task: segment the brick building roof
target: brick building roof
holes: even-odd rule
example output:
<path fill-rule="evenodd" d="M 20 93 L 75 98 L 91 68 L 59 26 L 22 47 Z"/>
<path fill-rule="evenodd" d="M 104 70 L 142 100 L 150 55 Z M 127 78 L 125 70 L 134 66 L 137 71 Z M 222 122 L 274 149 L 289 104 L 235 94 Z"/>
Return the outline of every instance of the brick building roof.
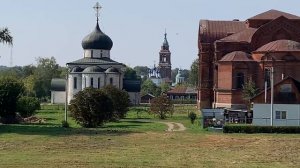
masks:
<path fill-rule="evenodd" d="M 271 52 L 278 51 L 300 51 L 300 43 L 295 41 L 289 40 L 277 40 L 266 44 L 256 50 L 258 52 L 266 52 L 273 51 Z"/>
<path fill-rule="evenodd" d="M 235 51 L 230 53 L 229 53 L 222 57 L 222 59 L 218 62 L 224 62 L 229 61 L 227 62 L 238 61 L 255 61 L 253 60 L 252 60 L 250 54 L 247 53 L 242 51 Z"/>
<path fill-rule="evenodd" d="M 298 16 L 287 13 L 280 11 L 272 9 L 271 10 L 261 13 L 248 19 L 249 20 L 272 20 L 278 18 L 278 17 L 283 16 L 289 19 L 300 19 L 300 17 Z"/>
<path fill-rule="evenodd" d="M 176 87 L 167 92 L 167 94 L 197 94 L 197 92 L 195 88 L 184 86 L 180 86 Z"/>
<path fill-rule="evenodd" d="M 258 29 L 254 28 L 247 28 L 243 30 L 242 31 L 231 35 L 221 39 L 218 41 L 224 41 L 224 42 L 228 41 L 241 42 L 246 42 L 250 43 L 253 35 L 256 31 Z"/>

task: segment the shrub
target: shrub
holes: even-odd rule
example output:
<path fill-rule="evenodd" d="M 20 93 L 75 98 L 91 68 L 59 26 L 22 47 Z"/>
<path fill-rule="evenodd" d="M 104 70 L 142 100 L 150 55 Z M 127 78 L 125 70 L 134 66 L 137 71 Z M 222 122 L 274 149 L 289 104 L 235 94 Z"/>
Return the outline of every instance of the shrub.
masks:
<path fill-rule="evenodd" d="M 127 112 L 128 112 L 129 108 L 130 100 L 129 101 L 129 96 L 127 92 L 119 89 L 111 85 L 109 85 L 102 88 L 102 89 L 112 101 L 113 103 L 114 114 L 113 117 L 114 120 L 117 120 L 125 117 Z"/>
<path fill-rule="evenodd" d="M 92 88 L 87 88 L 82 91 L 78 92 L 70 102 L 70 104 L 69 108 L 72 116 L 76 121 L 79 124 L 84 127 L 95 127 L 103 125 L 106 122 L 112 119 L 113 117 L 113 103 L 111 99 L 101 90 Z"/>
<path fill-rule="evenodd" d="M 35 114 L 35 111 L 40 109 L 40 103 L 38 99 L 37 98 L 24 96 L 24 97 L 19 98 L 17 102 L 17 110 L 22 117 L 29 117 Z"/>
<path fill-rule="evenodd" d="M 166 119 L 167 115 L 167 114 L 172 115 L 174 110 L 174 109 L 173 105 L 169 98 L 165 95 L 161 95 L 161 96 L 156 97 L 151 100 L 150 108 L 150 112 L 158 115 L 160 119 Z"/>
<path fill-rule="evenodd" d="M 192 112 L 191 111 L 188 115 L 188 117 L 189 117 L 192 124 L 194 124 L 194 120 L 195 121 L 197 117 L 196 113 Z"/>
<path fill-rule="evenodd" d="M 6 77 L 4 78 L 0 78 L 0 118 L 2 123 L 6 123 L 7 124 L 11 123 L 15 123 L 19 122 L 16 120 L 16 107 L 17 101 L 24 90 L 24 84 L 16 79 L 10 77 Z"/>
<path fill-rule="evenodd" d="M 300 133 L 300 126 L 262 126 L 244 125 L 225 125 L 223 128 L 223 132 L 226 133 Z"/>

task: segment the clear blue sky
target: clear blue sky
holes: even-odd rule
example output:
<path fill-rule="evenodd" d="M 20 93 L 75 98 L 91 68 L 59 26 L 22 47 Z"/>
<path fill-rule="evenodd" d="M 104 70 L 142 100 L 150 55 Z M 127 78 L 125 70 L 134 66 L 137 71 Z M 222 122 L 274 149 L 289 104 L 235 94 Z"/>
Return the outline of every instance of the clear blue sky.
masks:
<path fill-rule="evenodd" d="M 154 62 L 158 63 L 158 53 L 163 40 L 163 36 L 165 28 L 167 29 L 169 43 L 171 52 L 172 68 L 180 67 L 183 68 L 189 68 L 193 60 L 197 58 L 197 38 L 199 19 L 224 20 L 228 20 L 237 19 L 244 20 L 255 15 L 268 10 L 273 9 L 279 10 L 300 16 L 300 1 L 296 0 L 253 0 L 249 1 L 239 0 L 150 0 L 98 0 L 102 7 L 100 19 L 101 28 L 106 34 L 110 36 L 114 43 L 111 53 L 111 58 L 132 67 L 138 65 L 152 66 Z M 92 8 L 97 1 L 95 0 L 1 0 L 0 13 L 0 27 L 8 27 L 14 37 L 13 56 L 13 65 L 21 65 L 36 64 L 36 57 L 49 57 L 54 56 L 59 64 L 63 66 L 68 62 L 83 58 L 83 51 L 81 45 L 82 38 L 93 30 L 96 22 L 95 13 Z M 10 47 L 0 44 L 0 65 L 10 66 Z"/>

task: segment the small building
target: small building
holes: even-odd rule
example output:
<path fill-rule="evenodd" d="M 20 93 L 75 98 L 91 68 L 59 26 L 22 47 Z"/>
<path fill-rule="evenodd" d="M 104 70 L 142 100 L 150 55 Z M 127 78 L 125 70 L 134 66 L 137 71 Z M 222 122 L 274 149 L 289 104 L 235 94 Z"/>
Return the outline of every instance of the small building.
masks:
<path fill-rule="evenodd" d="M 153 98 L 155 98 L 155 96 L 149 93 L 148 93 L 145 95 L 141 96 L 141 103 L 150 103 Z"/>
<path fill-rule="evenodd" d="M 66 81 L 65 79 L 61 79 L 55 78 L 51 80 L 51 90 L 50 88 L 51 94 L 51 104 L 64 104 L 66 100 L 66 95 L 65 91 Z"/>
<path fill-rule="evenodd" d="M 291 77 L 286 77 L 278 83 L 274 85 L 274 92 L 273 117 L 273 126 L 300 126 L 300 82 Z M 270 125 L 271 119 L 270 121 L 271 115 L 271 92 L 269 87 L 266 92 L 264 90 L 250 100 L 253 102 L 253 125 Z"/>
<path fill-rule="evenodd" d="M 196 103 L 197 96 L 197 92 L 196 88 L 184 86 L 178 86 L 171 89 L 171 90 L 167 92 L 167 96 L 172 100 L 178 101 L 184 103 L 189 101 L 189 103 Z"/>
<path fill-rule="evenodd" d="M 141 89 L 141 80 L 125 80 L 124 78 L 123 83 L 123 88 L 128 94 L 130 99 L 130 103 L 133 105 L 139 105 L 141 101 L 140 93 Z"/>

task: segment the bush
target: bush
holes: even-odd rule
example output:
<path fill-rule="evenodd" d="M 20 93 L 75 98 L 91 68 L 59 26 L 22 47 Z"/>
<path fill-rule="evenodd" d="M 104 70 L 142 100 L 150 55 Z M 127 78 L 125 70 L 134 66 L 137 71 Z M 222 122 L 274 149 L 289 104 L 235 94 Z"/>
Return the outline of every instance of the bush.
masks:
<path fill-rule="evenodd" d="M 226 133 L 300 133 L 300 126 L 262 126 L 244 125 L 225 125 L 223 128 L 223 132 Z"/>
<path fill-rule="evenodd" d="M 189 117 L 192 124 L 194 124 L 194 120 L 195 121 L 197 117 L 196 113 L 192 112 L 191 111 L 188 115 L 188 117 Z"/>
<path fill-rule="evenodd" d="M 89 127 L 89 128 L 103 125 L 105 122 L 110 121 L 113 117 L 113 103 L 111 99 L 101 90 L 92 88 L 87 88 L 82 91 L 78 92 L 70 102 L 70 106 L 69 107 L 72 117 L 76 120 L 77 123 L 84 127 Z"/>
<path fill-rule="evenodd" d="M 0 78 L 0 117 L 1 121 L 0 122 L 8 124 L 12 123 L 16 123 L 18 122 L 16 118 L 16 107 L 17 101 L 24 90 L 24 84 L 16 79 L 9 77 L 3 77 L 5 78 Z"/>
<path fill-rule="evenodd" d="M 102 88 L 102 89 L 112 101 L 113 103 L 114 114 L 113 118 L 114 120 L 118 120 L 125 117 L 127 112 L 128 112 L 129 108 L 130 100 L 129 101 L 129 96 L 127 92 L 119 89 L 111 85 L 109 85 Z"/>
<path fill-rule="evenodd" d="M 17 110 L 22 117 L 29 117 L 35 114 L 35 111 L 40 109 L 40 103 L 38 99 L 33 97 L 28 97 L 24 96 L 24 97 L 19 98 L 17 102 Z"/>
<path fill-rule="evenodd" d="M 174 110 L 174 107 L 170 99 L 165 95 L 161 95 L 161 96 L 156 97 L 151 100 L 150 108 L 150 112 L 158 115 L 160 119 L 165 119 L 167 118 L 167 114 L 172 115 Z"/>

